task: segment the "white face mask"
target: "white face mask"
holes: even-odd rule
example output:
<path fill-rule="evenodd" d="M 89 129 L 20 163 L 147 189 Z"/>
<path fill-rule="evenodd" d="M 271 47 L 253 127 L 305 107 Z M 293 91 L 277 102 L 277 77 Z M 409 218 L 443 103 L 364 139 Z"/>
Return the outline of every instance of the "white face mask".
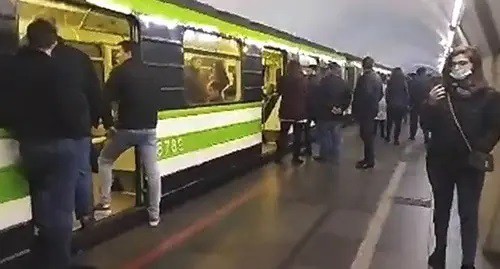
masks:
<path fill-rule="evenodd" d="M 469 59 L 463 54 L 459 54 L 452 59 L 452 69 L 450 73 L 451 77 L 457 80 L 463 80 L 470 76 L 473 72 L 472 70 L 473 66 Z"/>

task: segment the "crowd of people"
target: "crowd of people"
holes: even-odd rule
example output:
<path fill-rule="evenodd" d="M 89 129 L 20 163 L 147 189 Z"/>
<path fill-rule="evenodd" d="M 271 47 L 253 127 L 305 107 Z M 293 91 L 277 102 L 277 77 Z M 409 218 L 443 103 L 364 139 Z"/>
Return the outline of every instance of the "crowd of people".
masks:
<path fill-rule="evenodd" d="M 458 47 L 448 56 L 441 76 L 429 76 L 427 68 L 421 67 L 413 74 L 406 76 L 401 68 L 394 68 L 389 78 L 374 71 L 374 60 L 368 56 L 362 61 L 363 73 L 353 90 L 349 89 L 341 74 L 340 67 L 334 63 L 325 68 L 317 67 L 314 74 L 308 79 L 302 75 L 298 62 L 290 61 L 287 73 L 277 86 L 283 99 L 280 114 L 282 125 L 280 141 L 276 160 L 280 162 L 286 148 L 289 129 L 293 125 L 293 163 L 299 165 L 303 162 L 300 158 L 303 147 L 310 155 L 311 149 L 309 134 L 303 133 L 313 120 L 316 124 L 319 153 L 315 160 L 337 164 L 341 154 L 341 128 L 344 114 L 350 103 L 364 146 L 364 158 L 355 165 L 357 169 L 373 168 L 375 164 L 374 140 L 378 131 L 383 140 L 399 145 L 403 122 L 409 117 L 409 140 L 415 140 L 419 125 L 423 132 L 423 138 L 427 151 L 427 172 L 435 203 L 434 218 L 436 246 L 427 263 L 434 269 L 445 269 L 448 225 L 455 187 L 457 188 L 463 252 L 462 269 L 474 269 L 478 235 L 478 208 L 486 172 L 491 172 L 495 166 L 491 152 L 500 139 L 500 94 L 488 85 L 483 72 L 481 57 L 478 51 L 471 47 Z"/>
<path fill-rule="evenodd" d="M 30 186 L 33 220 L 37 233 L 32 251 L 35 266 L 42 264 L 48 268 L 71 268 L 71 243 L 74 212 L 84 227 L 92 224 L 94 210 L 110 211 L 113 162 L 130 146 L 138 147 L 148 181 L 149 201 L 149 224 L 154 227 L 160 223 L 161 182 L 157 159 L 156 133 L 159 87 L 141 60 L 138 44 L 127 40 L 120 43 L 119 65 L 114 68 L 102 91 L 91 61 L 85 53 L 64 44 L 52 22 L 37 19 L 27 27 L 27 44 L 12 58 L 2 62 L 2 83 L 9 85 L 0 98 L 1 121 L 19 142 L 23 167 Z M 484 77 L 480 55 L 475 49 L 467 47 L 454 49 L 447 60 L 441 77 L 430 77 L 425 68 L 419 68 L 416 73 L 406 76 L 401 68 L 394 68 L 390 76 L 381 76 L 374 71 L 375 61 L 370 56 L 362 60 L 363 73 L 357 81 L 354 89 L 350 89 L 343 77 L 342 67 L 336 63 L 313 67 L 314 73 L 306 78 L 299 62 L 292 59 L 288 64 L 287 73 L 279 80 L 277 88 L 282 100 L 279 113 L 281 122 L 276 161 L 281 162 L 287 151 L 289 130 L 293 126 L 293 164 L 303 164 L 302 155 L 312 155 L 310 128 L 312 122 L 316 124 L 319 153 L 313 159 L 325 163 L 338 164 L 341 157 L 342 129 L 349 106 L 357 123 L 364 146 L 364 157 L 355 165 L 359 170 L 375 167 L 375 140 L 378 129 L 383 140 L 399 145 L 403 121 L 410 115 L 409 140 L 415 140 L 419 123 L 424 135 L 424 141 L 427 145 L 427 170 L 435 201 L 434 222 L 435 226 L 436 248 L 428 262 L 435 269 L 445 269 L 447 232 L 454 187 L 458 189 L 459 211 L 462 229 L 463 269 L 473 269 L 477 244 L 477 225 L 479 200 L 486 172 L 492 171 L 494 162 L 491 152 L 500 138 L 500 94 L 488 85 Z M 91 193 L 92 185 L 90 158 L 92 127 L 97 128 L 101 121 L 107 131 L 108 140 L 99 156 L 99 172 L 102 182 L 100 203 L 94 208 Z M 119 102 L 117 117 L 112 115 L 112 105 Z"/>

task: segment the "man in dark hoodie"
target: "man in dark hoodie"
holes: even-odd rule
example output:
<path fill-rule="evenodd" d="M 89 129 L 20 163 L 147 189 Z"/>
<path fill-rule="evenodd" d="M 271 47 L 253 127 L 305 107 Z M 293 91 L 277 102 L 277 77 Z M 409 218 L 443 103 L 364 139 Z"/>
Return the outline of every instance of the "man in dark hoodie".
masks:
<path fill-rule="evenodd" d="M 53 51 L 53 58 L 63 66 L 67 66 L 65 80 L 68 84 L 65 86 L 81 93 L 80 98 L 84 98 L 90 118 L 88 122 L 82 121 L 82 127 L 88 130 L 87 137 L 89 144 L 88 148 L 81 152 L 80 158 L 79 175 L 75 191 L 75 212 L 76 218 L 80 221 L 83 229 L 94 221 L 93 213 L 92 176 L 92 172 L 90 160 L 91 147 L 92 147 L 90 135 L 91 126 L 96 127 L 99 125 L 99 120 L 103 104 L 101 86 L 92 62 L 88 55 L 77 49 L 66 44 L 62 38 L 58 35 L 58 43 Z M 49 20 L 54 27 L 56 26 L 55 20 Z"/>
<path fill-rule="evenodd" d="M 342 73 L 341 66 L 336 63 L 330 63 L 324 78 L 322 79 L 315 95 L 316 114 L 315 116 L 318 126 L 320 149 L 319 157 L 314 158 L 318 161 L 331 161 L 338 163 L 340 155 L 341 135 L 341 130 L 343 115 L 344 111 L 348 108 L 351 100 L 351 92 L 347 84 L 342 78 Z"/>
<path fill-rule="evenodd" d="M 418 129 L 419 122 L 424 134 L 424 140 L 426 144 L 429 140 L 429 133 L 423 124 L 420 116 L 421 112 L 422 103 L 427 97 L 429 93 L 430 89 L 430 80 L 426 73 L 427 73 L 426 67 L 420 67 L 417 71 L 416 75 L 409 85 L 410 105 L 410 140 L 414 140 Z"/>
<path fill-rule="evenodd" d="M 373 70 L 375 63 L 371 57 L 367 57 L 362 60 L 363 71 L 363 75 L 358 79 L 353 98 L 353 113 L 360 126 L 360 135 L 364 143 L 364 159 L 360 161 L 356 164 L 356 168 L 361 169 L 366 169 L 374 167 L 375 163 L 374 142 L 374 119 L 378 112 L 378 105 L 383 96 L 383 84 L 381 79 L 377 73 Z"/>
<path fill-rule="evenodd" d="M 29 183 L 32 206 L 33 223 L 37 229 L 34 245 L 31 249 L 34 269 L 40 267 L 57 269 L 70 267 L 73 220 L 73 212 L 75 208 L 75 190 L 79 175 L 81 153 L 89 148 L 90 115 L 86 99 L 82 93 L 73 87 L 69 75 L 71 67 L 64 64 L 53 55 L 57 42 L 57 34 L 55 28 L 48 21 L 37 19 L 29 25 L 27 31 L 28 46 L 19 51 L 12 65 L 10 91 L 10 105 L 7 112 L 9 116 L 7 128 L 19 142 L 19 150 L 25 175 Z"/>

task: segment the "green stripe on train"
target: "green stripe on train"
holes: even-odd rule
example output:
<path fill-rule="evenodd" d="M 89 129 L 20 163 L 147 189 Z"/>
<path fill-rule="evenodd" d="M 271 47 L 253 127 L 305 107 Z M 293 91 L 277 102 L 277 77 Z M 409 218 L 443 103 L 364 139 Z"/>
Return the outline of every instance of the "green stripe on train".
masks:
<path fill-rule="evenodd" d="M 185 117 L 220 112 L 239 110 L 243 109 L 260 107 L 262 105 L 261 102 L 254 102 L 250 103 L 246 103 L 225 105 L 212 106 L 191 108 L 186 109 L 174 110 L 167 110 L 159 112 L 158 117 L 159 120 L 164 120 L 168 119 Z M 11 138 L 8 132 L 4 129 L 0 129 L 0 138 Z"/>
<path fill-rule="evenodd" d="M 0 169 L 0 204 L 9 201 L 25 197 L 28 195 L 28 181 L 24 180 L 19 170 L 13 165 L 11 165 Z"/>
<path fill-rule="evenodd" d="M 256 121 L 251 121 L 212 129 L 195 132 L 177 136 L 167 137 L 159 139 L 159 145 L 158 158 L 162 160 L 184 154 L 200 150 L 224 143 L 243 138 L 252 135 L 257 134 L 261 132 L 261 120 L 254 120 Z"/>
<path fill-rule="evenodd" d="M 252 135 L 257 134 L 261 132 L 261 124 L 260 120 L 253 121 L 226 126 L 197 132 L 194 132 L 178 136 L 168 137 L 159 139 L 158 159 L 163 160 L 184 154 L 208 148 L 217 145 L 240 139 Z M 27 181 L 23 179 L 21 174 L 16 166 L 12 165 L 0 169 L 0 204 L 9 201 L 22 198 L 28 195 L 28 185 Z"/>

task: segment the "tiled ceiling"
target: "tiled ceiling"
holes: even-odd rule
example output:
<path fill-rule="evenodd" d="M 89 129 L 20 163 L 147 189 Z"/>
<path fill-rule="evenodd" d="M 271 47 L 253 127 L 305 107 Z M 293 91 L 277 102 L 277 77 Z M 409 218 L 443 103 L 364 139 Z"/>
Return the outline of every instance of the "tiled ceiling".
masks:
<path fill-rule="evenodd" d="M 443 49 L 439 43 L 446 34 L 453 10 L 454 0 L 317 0 L 301 1 L 279 0 L 198 0 L 216 8 L 242 16 L 294 34 L 333 48 L 360 56 L 371 55 L 382 63 L 393 66 L 402 66 L 408 71 L 421 64 L 433 66 L 437 66 L 437 60 Z"/>

